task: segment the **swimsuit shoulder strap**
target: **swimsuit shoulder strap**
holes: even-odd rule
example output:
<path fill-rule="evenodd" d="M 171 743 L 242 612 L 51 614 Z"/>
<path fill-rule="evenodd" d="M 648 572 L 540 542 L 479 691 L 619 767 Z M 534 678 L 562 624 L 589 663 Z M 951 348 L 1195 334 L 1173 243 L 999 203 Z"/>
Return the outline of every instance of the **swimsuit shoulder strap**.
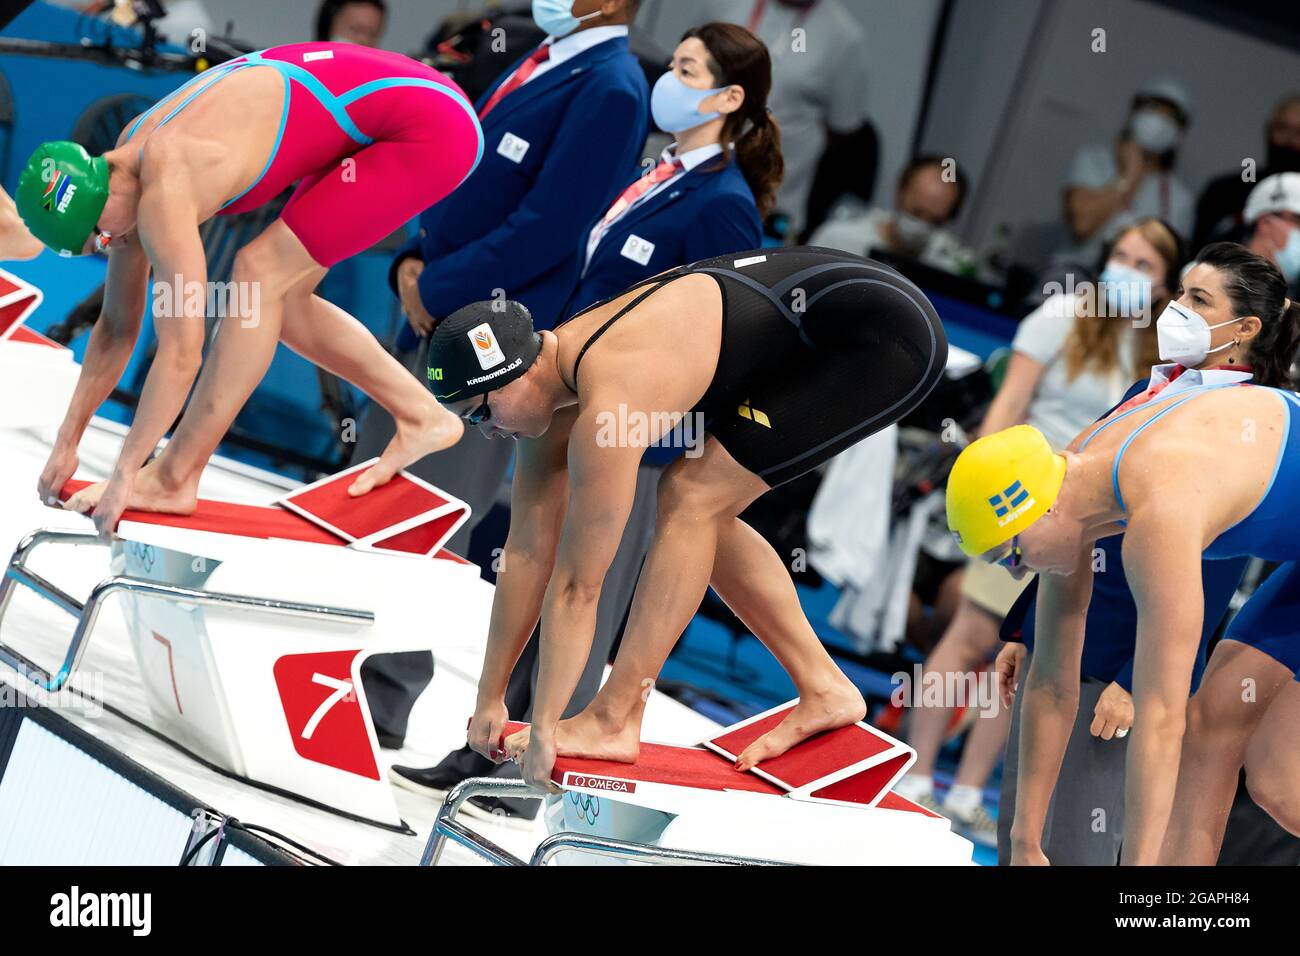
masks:
<path fill-rule="evenodd" d="M 1196 386 L 1172 396 L 1173 400 L 1135 428 L 1123 441 L 1114 456 L 1112 467 L 1112 488 L 1116 502 L 1122 510 L 1126 510 L 1119 483 L 1119 469 L 1124 454 L 1130 445 L 1139 434 L 1156 421 L 1182 404 L 1206 392 L 1240 385 L 1239 381 L 1209 385 Z M 1098 433 L 1111 423 L 1148 406 L 1141 405 L 1108 421 L 1080 445 L 1080 450 Z"/>
<path fill-rule="evenodd" d="M 616 322 L 655 292 L 673 280 L 682 276 L 686 273 L 680 268 L 674 270 L 669 274 L 658 279 L 653 285 L 641 293 L 596 329 L 588 338 L 579 351 L 574 363 L 572 374 L 573 387 L 576 391 L 578 370 L 584 356 L 593 344 Z"/>
<path fill-rule="evenodd" d="M 160 121 L 155 128 L 160 128 L 165 125 L 186 107 L 194 99 L 222 78 L 230 73 L 251 65 L 260 60 L 259 54 L 250 54 L 237 60 L 216 66 L 197 75 L 160 100 L 137 118 L 128 131 L 127 142 L 133 137 L 142 123 L 158 110 L 170 98 L 193 87 L 199 87 L 187 96 Z"/>

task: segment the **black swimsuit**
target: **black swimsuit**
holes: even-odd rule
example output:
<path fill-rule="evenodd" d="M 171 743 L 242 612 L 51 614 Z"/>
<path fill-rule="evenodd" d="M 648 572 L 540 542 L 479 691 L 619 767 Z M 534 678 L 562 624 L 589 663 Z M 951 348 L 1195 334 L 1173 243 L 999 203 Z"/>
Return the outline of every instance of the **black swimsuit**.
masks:
<path fill-rule="evenodd" d="M 774 486 L 805 473 L 856 442 L 904 417 L 926 397 L 944 372 L 947 356 L 946 336 L 933 306 L 911 282 L 882 264 L 841 251 L 811 247 L 761 249 L 694 262 L 639 284 L 650 286 L 590 335 L 575 360 L 572 381 L 585 354 L 606 330 L 660 288 L 683 275 L 703 273 L 715 276 L 722 294 L 722 338 L 717 368 L 705 395 L 692 411 L 702 415 L 707 429 L 740 464 Z"/>

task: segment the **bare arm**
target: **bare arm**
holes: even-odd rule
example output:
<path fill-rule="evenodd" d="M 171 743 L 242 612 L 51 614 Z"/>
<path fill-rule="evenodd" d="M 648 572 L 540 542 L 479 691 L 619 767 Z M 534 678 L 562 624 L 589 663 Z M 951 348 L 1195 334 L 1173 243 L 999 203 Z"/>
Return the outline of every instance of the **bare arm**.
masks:
<path fill-rule="evenodd" d="M 1119 172 L 1115 179 L 1099 187 L 1075 186 L 1067 188 L 1065 195 L 1066 218 L 1076 240 L 1083 241 L 1089 238 L 1120 212 L 1129 206 L 1142 182 L 1142 152 L 1133 141 L 1129 140 L 1120 143 L 1118 147 Z"/>
<path fill-rule="evenodd" d="M 479 690 L 479 702 L 497 702 L 503 697 L 512 671 L 540 617 L 544 594 L 555 563 L 555 555 L 565 517 L 569 487 L 567 456 L 574 409 L 558 412 L 550 428 L 541 439 L 518 441 L 516 468 L 511 489 L 511 522 L 497 577 L 487 649 Z"/>
<path fill-rule="evenodd" d="M 1023 693 L 1015 816 L 1012 828 L 1012 840 L 1016 857 L 1040 854 L 1043 828 L 1078 707 L 1080 668 L 1087 613 L 1093 587 L 1091 549 L 1082 549 L 1073 575 L 1042 574 L 1038 590 L 1034 648 Z"/>
<path fill-rule="evenodd" d="M 91 418 L 117 385 L 136 345 L 147 298 L 149 261 L 136 237 L 129 237 L 110 249 L 103 304 L 100 315 L 92 330 L 76 387 L 58 434 L 49 460 L 40 480 L 39 493 L 44 502 L 56 499 L 63 485 L 76 470 L 76 450 Z"/>
<path fill-rule="evenodd" d="M 638 465 L 644 449 L 621 443 L 598 443 L 601 430 L 597 414 L 588 408 L 580 413 L 574 425 L 569 449 L 570 499 L 556 562 L 544 600 L 539 671 L 533 706 L 534 739 L 552 736 L 585 666 L 594 635 L 597 607 L 603 581 L 616 553 L 634 499 Z M 598 401 L 591 403 L 594 408 L 606 407 L 607 403 Z"/>
<path fill-rule="evenodd" d="M 144 249 L 154 266 L 155 294 L 154 316 L 157 346 L 128 436 L 120 453 L 113 479 L 131 481 L 179 415 L 201 364 L 207 296 L 206 259 L 198 228 L 200 216 L 189 183 L 189 174 L 171 148 L 146 157 L 147 185 L 139 204 L 139 234 Z"/>
<path fill-rule="evenodd" d="M 1187 495 L 1172 501 L 1168 494 L 1131 517 L 1123 548 L 1124 566 L 1139 610 L 1133 678 L 1134 720 L 1127 756 L 1125 798 L 1125 830 L 1121 862 L 1128 864 L 1156 863 L 1172 808 L 1179 767 L 1191 677 L 1202 629 L 1203 601 L 1201 566 L 1204 534 L 1202 516 Z"/>
<path fill-rule="evenodd" d="M 1044 365 L 1021 352 L 1013 351 L 1005 376 L 979 428 L 978 435 L 988 435 L 1006 428 L 1025 422 L 1029 406 L 1044 372 Z"/>

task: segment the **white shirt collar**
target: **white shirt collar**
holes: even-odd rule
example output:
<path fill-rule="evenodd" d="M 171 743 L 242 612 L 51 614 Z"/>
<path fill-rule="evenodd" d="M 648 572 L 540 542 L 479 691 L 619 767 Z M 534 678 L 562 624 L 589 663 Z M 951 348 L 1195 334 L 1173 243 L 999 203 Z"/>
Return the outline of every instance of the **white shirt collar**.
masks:
<path fill-rule="evenodd" d="M 1252 378 L 1252 372 L 1234 369 L 1213 368 L 1204 370 L 1188 368 L 1175 380 L 1184 387 L 1240 381 L 1244 381 Z M 1149 387 L 1155 387 L 1168 381 L 1177 365 L 1172 363 L 1154 365 L 1151 370 Z"/>
<path fill-rule="evenodd" d="M 722 147 L 720 143 L 713 143 L 693 149 L 679 155 L 675 152 L 678 145 L 674 142 L 664 149 L 661 155 L 661 161 L 669 162 L 675 159 L 681 162 L 685 171 L 689 172 L 704 162 L 722 153 Z"/>
<path fill-rule="evenodd" d="M 559 64 L 608 40 L 628 36 L 628 27 L 623 25 L 596 27 L 578 31 L 556 40 L 549 36 L 545 42 L 550 44 L 551 48 L 549 59 L 550 64 Z"/>

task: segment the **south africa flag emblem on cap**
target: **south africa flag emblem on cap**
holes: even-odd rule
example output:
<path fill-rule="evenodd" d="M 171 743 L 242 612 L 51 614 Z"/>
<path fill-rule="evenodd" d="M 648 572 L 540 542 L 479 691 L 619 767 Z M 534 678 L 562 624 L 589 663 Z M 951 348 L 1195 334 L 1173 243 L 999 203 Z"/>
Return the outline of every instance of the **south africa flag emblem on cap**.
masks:
<path fill-rule="evenodd" d="M 75 191 L 75 187 L 67 175 L 56 170 L 42 197 L 42 206 L 46 211 L 64 213 Z"/>
<path fill-rule="evenodd" d="M 60 172 L 56 170 L 53 177 L 48 184 L 43 196 L 42 201 L 43 208 L 47 211 L 53 211 L 57 193 L 61 183 L 66 181 L 66 177 Z"/>

